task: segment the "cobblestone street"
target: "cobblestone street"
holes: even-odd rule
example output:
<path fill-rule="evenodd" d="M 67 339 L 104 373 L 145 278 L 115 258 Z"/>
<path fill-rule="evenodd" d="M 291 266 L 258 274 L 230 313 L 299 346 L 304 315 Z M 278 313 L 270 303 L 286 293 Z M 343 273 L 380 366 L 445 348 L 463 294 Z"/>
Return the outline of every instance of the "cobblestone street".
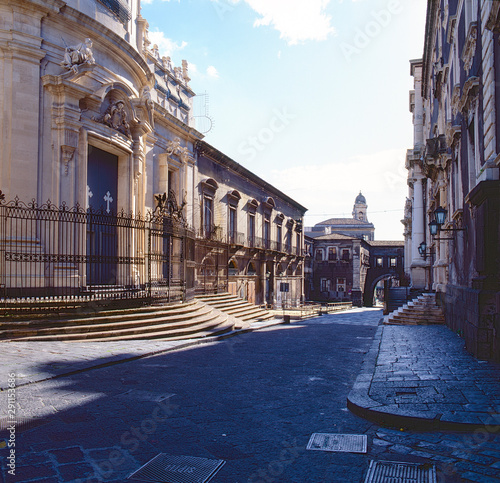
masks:
<path fill-rule="evenodd" d="M 54 367 L 54 361 L 61 361 L 63 347 L 67 347 L 65 362 L 69 375 L 21 386 L 16 389 L 17 417 L 29 417 L 31 425 L 21 426 L 16 435 L 16 476 L 8 475 L 7 459 L 2 456 L 2 477 L 4 482 L 124 482 L 128 476 L 159 453 L 226 460 L 212 482 L 363 482 L 371 460 L 429 463 L 437 465 L 439 482 L 500 482 L 500 433 L 497 426 L 485 425 L 466 432 L 439 431 L 425 432 L 414 429 L 383 427 L 355 415 L 347 409 L 346 399 L 372 346 L 382 313 L 377 309 L 356 309 L 287 325 L 278 325 L 224 340 L 195 345 L 94 369 L 88 367 L 139 355 L 126 345 L 120 347 L 94 344 L 86 350 L 85 344 L 59 344 L 57 354 L 52 354 L 42 345 L 32 342 L 33 362 L 23 360 L 23 374 L 39 380 L 65 372 Z M 339 453 L 305 450 L 312 433 L 364 434 L 369 438 L 367 454 Z M 22 366 L 19 359 L 13 356 L 9 367 L 9 352 L 23 348 L 12 343 L 5 345 L 4 376 Z M 166 343 L 144 341 L 141 354 L 167 349 Z M 6 455 L 8 450 L 4 442 L 0 455 Z"/>

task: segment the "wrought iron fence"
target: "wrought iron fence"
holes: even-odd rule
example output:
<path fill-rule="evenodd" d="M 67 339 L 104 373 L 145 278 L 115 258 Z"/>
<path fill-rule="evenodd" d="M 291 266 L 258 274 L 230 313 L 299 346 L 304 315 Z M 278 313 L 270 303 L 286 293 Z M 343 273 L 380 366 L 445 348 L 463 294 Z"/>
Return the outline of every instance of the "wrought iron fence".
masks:
<path fill-rule="evenodd" d="M 187 266 L 186 248 L 189 240 L 194 239 L 194 233 L 181 221 L 160 213 L 150 213 L 145 216 L 123 213 L 109 213 L 103 210 L 85 209 L 78 205 L 70 208 L 64 204 L 57 206 L 49 202 L 40 206 L 34 201 L 27 204 L 17 199 L 8 203 L 0 198 L 0 299 L 4 305 L 15 300 L 31 299 L 61 301 L 109 301 L 129 299 L 139 301 L 177 301 L 189 297 L 194 285 L 193 268 Z"/>

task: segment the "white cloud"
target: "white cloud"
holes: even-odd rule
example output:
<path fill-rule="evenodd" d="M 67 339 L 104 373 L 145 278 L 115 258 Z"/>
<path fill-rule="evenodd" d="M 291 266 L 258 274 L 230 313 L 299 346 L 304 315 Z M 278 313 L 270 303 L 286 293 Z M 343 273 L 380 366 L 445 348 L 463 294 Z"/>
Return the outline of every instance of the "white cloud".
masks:
<path fill-rule="evenodd" d="M 213 78 L 218 78 L 219 76 L 219 74 L 217 70 L 214 66 L 210 65 L 206 70 L 208 77 Z"/>
<path fill-rule="evenodd" d="M 183 41 L 180 44 L 166 37 L 162 31 L 157 30 L 149 31 L 148 37 L 152 45 L 156 44 L 159 48 L 160 56 L 172 56 L 174 52 L 184 49 L 187 45 L 187 42 Z"/>
<path fill-rule="evenodd" d="M 261 16 L 254 21 L 254 26 L 271 26 L 280 32 L 280 37 L 284 39 L 291 45 L 302 43 L 309 40 L 321 41 L 326 39 L 329 35 L 334 33 L 334 29 L 331 23 L 331 17 L 324 12 L 331 0 L 243 0 L 257 13 Z M 237 3 L 241 0 L 233 0 L 232 3 Z"/>

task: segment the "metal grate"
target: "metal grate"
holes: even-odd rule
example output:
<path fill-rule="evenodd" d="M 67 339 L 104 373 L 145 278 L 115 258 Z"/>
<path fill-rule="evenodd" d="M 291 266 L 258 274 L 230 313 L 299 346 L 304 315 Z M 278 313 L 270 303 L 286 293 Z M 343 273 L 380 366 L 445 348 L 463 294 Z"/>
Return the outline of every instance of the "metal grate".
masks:
<path fill-rule="evenodd" d="M 435 465 L 427 464 L 383 461 L 381 462 L 371 461 L 370 466 L 364 483 L 437 483 L 436 470 Z"/>
<path fill-rule="evenodd" d="M 367 451 L 367 435 L 361 435 L 335 434 L 317 433 L 313 433 L 307 446 L 308 450 L 315 450 L 337 452 L 366 453 Z"/>
<path fill-rule="evenodd" d="M 155 457 L 129 476 L 128 479 L 140 480 L 153 482 L 174 483 L 205 483 L 211 480 L 225 463 L 225 460 L 215 460 L 204 458 L 188 456 L 178 456 L 161 453 Z"/>

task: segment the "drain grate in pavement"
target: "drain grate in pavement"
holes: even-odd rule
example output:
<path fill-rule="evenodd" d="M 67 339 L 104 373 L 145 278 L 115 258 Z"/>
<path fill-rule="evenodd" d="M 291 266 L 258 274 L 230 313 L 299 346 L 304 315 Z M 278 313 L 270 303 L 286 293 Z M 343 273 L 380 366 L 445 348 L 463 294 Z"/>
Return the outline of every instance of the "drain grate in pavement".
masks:
<path fill-rule="evenodd" d="M 129 476 L 128 479 L 142 480 L 151 482 L 186 483 L 207 483 L 216 474 L 225 463 L 225 460 L 215 460 L 204 458 L 188 456 L 184 456 L 168 455 L 164 453 L 160 453 L 155 457 Z"/>
<path fill-rule="evenodd" d="M 436 470 L 435 465 L 413 463 L 382 461 L 374 461 L 372 460 L 364 483 L 437 483 Z"/>
<path fill-rule="evenodd" d="M 367 453 L 367 435 L 361 435 L 337 434 L 317 433 L 313 433 L 307 445 L 307 449 L 336 452 Z"/>

